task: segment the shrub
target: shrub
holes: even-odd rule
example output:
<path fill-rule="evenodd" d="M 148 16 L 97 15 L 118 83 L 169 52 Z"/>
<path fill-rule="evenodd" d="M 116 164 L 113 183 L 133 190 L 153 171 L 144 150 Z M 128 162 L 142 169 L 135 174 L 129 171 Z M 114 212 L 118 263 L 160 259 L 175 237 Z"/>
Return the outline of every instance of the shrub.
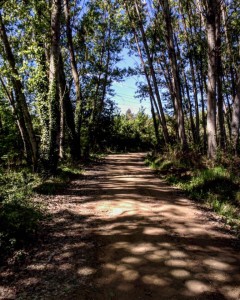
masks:
<path fill-rule="evenodd" d="M 185 155 L 184 157 L 179 156 L 179 152 L 170 151 L 169 154 L 166 153 L 160 156 L 158 155 L 147 155 L 146 163 L 154 169 L 158 170 L 160 174 L 164 174 L 167 181 L 171 184 L 173 184 L 181 188 L 191 198 L 202 202 L 219 214 L 224 217 L 225 221 L 233 227 L 240 229 L 239 207 L 240 203 L 239 178 L 235 176 L 235 177 L 225 168 L 221 166 L 209 167 L 208 164 L 200 161 L 196 164 L 196 158 L 187 160 Z"/>
<path fill-rule="evenodd" d="M 33 186 L 38 181 L 37 177 L 24 171 L 21 172 L 1 172 L 0 177 L 0 197 L 1 201 L 0 206 L 0 243 L 1 247 L 17 247 L 32 236 L 36 231 L 38 223 L 42 216 L 42 208 L 32 200 L 32 190 Z"/>

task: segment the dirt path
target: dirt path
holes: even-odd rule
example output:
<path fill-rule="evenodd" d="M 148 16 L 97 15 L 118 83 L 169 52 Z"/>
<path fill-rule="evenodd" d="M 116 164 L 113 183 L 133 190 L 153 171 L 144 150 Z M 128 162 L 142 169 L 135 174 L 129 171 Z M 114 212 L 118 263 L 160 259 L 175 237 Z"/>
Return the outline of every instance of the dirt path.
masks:
<path fill-rule="evenodd" d="M 164 299 L 169 300 L 195 299 L 240 300 L 240 255 L 234 238 L 223 231 L 216 222 L 207 220 L 206 216 L 189 201 L 156 177 L 143 163 L 143 154 L 109 155 L 105 163 L 87 172 L 83 180 L 76 180 L 58 195 L 48 198 L 49 208 L 53 215 L 53 219 L 46 224 L 47 237 L 43 238 L 41 247 L 37 247 L 21 269 L 3 269 L 0 274 L 2 283 L 0 291 L 0 299 L 51 299 L 110 300 Z"/>

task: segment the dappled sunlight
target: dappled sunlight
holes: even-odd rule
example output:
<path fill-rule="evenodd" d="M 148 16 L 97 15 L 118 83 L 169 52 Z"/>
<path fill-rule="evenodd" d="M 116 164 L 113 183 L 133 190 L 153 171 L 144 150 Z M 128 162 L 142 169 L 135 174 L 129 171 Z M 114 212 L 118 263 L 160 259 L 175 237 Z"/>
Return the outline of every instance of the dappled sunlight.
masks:
<path fill-rule="evenodd" d="M 215 224 L 205 220 L 200 211 L 195 208 L 192 202 L 186 199 L 175 190 L 156 178 L 141 162 L 142 154 L 109 156 L 99 171 L 87 174 L 83 180 L 70 184 L 64 195 L 52 197 L 49 201 L 52 217 L 45 226 L 49 237 L 40 248 L 36 249 L 32 259 L 27 261 L 25 268 L 20 273 L 19 282 L 22 288 L 16 293 L 24 299 L 34 291 L 38 299 L 54 299 L 107 300 L 158 299 L 194 300 L 215 299 L 240 300 L 240 261 L 239 252 L 232 247 L 232 243 L 236 241 Z M 9 292 L 14 292 L 11 288 L 12 273 L 1 272 L 0 278 L 4 283 L 2 288 Z M 51 286 L 49 294 L 45 295 L 44 290 Z M 124 166 L 121 160 L 125 160 Z"/>
<path fill-rule="evenodd" d="M 174 269 L 176 270 L 172 270 L 170 273 L 172 276 L 180 279 L 182 278 L 183 279 L 187 278 L 191 276 L 191 273 L 189 271 L 182 269 Z"/>
<path fill-rule="evenodd" d="M 211 268 L 212 267 L 213 269 L 222 271 L 233 270 L 233 267 L 228 264 L 229 263 L 224 263 L 215 258 L 213 259 L 214 258 L 210 259 L 203 260 L 203 263 Z"/>
<path fill-rule="evenodd" d="M 141 171 L 130 160 L 126 163 L 132 171 L 139 172 L 137 176 L 128 171 L 124 165 L 124 170 L 114 168 L 116 161 L 112 162 L 109 156 L 109 166 L 113 166 L 114 176 L 103 179 L 99 185 L 102 192 L 100 196 L 100 208 L 102 203 L 107 210 L 107 216 L 102 216 L 102 221 L 97 233 L 104 245 L 100 260 L 101 264 L 101 275 L 97 282 L 100 290 L 113 291 L 113 296 L 117 299 L 134 299 L 138 295 L 143 295 L 156 299 L 193 299 L 200 296 L 205 300 L 209 296 L 218 297 L 212 299 L 238 299 L 240 293 L 240 283 L 238 275 L 240 268 L 240 259 L 238 253 L 229 248 L 231 237 L 218 230 L 212 224 L 201 219 L 201 213 L 196 210 L 192 202 L 178 195 L 175 189 L 170 188 L 152 175 L 140 176 L 141 172 L 146 172 L 146 168 L 141 166 Z M 231 285 L 235 292 L 230 295 L 227 285 Z M 229 261 L 223 259 L 231 257 Z M 239 294 L 235 294 L 237 289 Z M 105 295 L 104 299 L 108 299 Z"/>
<path fill-rule="evenodd" d="M 211 291 L 212 291 L 211 285 L 209 284 L 207 284 L 199 280 L 187 280 L 185 283 L 186 288 L 187 286 L 188 291 L 193 293 L 194 294 L 200 294 L 204 292 Z"/>
<path fill-rule="evenodd" d="M 158 277 L 159 276 L 153 275 L 144 275 L 142 278 L 142 282 L 149 285 L 155 285 L 164 287 L 165 286 L 169 285 L 169 282 L 168 281 Z"/>
<path fill-rule="evenodd" d="M 96 269 L 88 267 L 82 267 L 80 268 L 79 268 L 77 272 L 79 275 L 88 276 L 93 274 L 96 273 Z"/>

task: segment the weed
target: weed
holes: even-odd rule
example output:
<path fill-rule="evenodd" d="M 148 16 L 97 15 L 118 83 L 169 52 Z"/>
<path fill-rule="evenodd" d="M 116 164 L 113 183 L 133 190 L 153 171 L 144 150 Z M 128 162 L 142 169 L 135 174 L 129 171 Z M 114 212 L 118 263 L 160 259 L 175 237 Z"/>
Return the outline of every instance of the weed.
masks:
<path fill-rule="evenodd" d="M 42 218 L 42 208 L 32 200 L 32 188 L 40 179 L 35 175 L 29 174 L 25 171 L 21 172 L 1 172 L 0 177 L 0 189 L 1 201 L 0 208 L 1 206 L 0 215 L 0 242 L 1 248 L 15 248 L 31 237 L 37 230 L 39 220 Z"/>
<path fill-rule="evenodd" d="M 67 164 L 63 164 L 58 168 L 56 176 L 53 176 L 48 178 L 44 180 L 40 183 L 34 188 L 34 191 L 40 194 L 47 195 L 55 195 L 59 190 L 63 189 L 70 180 L 78 178 L 82 176 L 82 170 L 81 166 L 77 165 Z"/>
<path fill-rule="evenodd" d="M 197 166 L 193 161 L 186 162 L 186 157 L 180 158 L 178 153 L 170 153 L 169 155 L 165 153 L 161 156 L 148 155 L 145 162 L 153 168 L 157 170 L 162 174 L 164 174 L 166 179 L 169 183 L 177 186 L 183 190 L 192 199 L 200 201 L 208 206 L 225 219 L 226 223 L 230 225 L 234 228 L 240 229 L 240 222 L 239 211 L 240 201 L 239 178 L 233 177 L 232 173 L 222 166 L 218 166 L 212 167 L 207 163 L 198 162 Z"/>

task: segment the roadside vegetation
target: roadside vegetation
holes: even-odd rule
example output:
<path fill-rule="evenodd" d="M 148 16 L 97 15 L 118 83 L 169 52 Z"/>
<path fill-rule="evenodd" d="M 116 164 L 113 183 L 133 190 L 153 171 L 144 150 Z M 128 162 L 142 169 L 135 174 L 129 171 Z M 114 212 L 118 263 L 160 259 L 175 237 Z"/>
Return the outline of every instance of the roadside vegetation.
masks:
<path fill-rule="evenodd" d="M 147 155 L 145 162 L 170 184 L 176 186 L 192 199 L 217 213 L 227 225 L 239 235 L 240 235 L 240 176 L 238 168 L 239 160 L 235 157 L 223 158 L 220 154 L 218 160 L 214 164 L 205 157 L 191 153 L 184 155 L 181 151 L 173 150 L 169 150 L 165 153 L 161 154 L 156 154 L 152 153 Z"/>
<path fill-rule="evenodd" d="M 7 139 L 1 140 L 2 146 L 0 176 L 0 252 L 8 256 L 15 251 L 17 254 L 17 259 L 23 259 L 24 248 L 29 247 L 36 241 L 41 230 L 41 224 L 45 219 L 50 217 L 47 213 L 45 204 L 42 196 L 54 195 L 62 191 L 71 180 L 83 178 L 83 171 L 86 166 L 90 167 L 95 164 L 101 162 L 106 152 L 110 153 L 145 150 L 154 147 L 155 140 L 151 120 L 141 109 L 136 115 L 129 110 L 124 114 L 119 114 L 117 110 L 115 114 L 107 123 L 105 118 L 106 126 L 98 131 L 98 137 L 95 142 L 90 154 L 75 163 L 71 161 L 69 152 L 66 147 L 65 158 L 60 161 L 57 169 L 54 175 L 43 172 L 34 172 L 28 166 L 24 156 L 15 150 L 16 143 L 20 143 L 16 132 L 16 128 L 12 127 L 11 136 Z M 2 254 L 0 259 L 5 259 Z"/>
<path fill-rule="evenodd" d="M 81 176 L 85 163 L 89 163 L 103 153 L 155 150 L 158 154 L 148 157 L 149 163 L 166 177 L 168 181 L 180 187 L 191 197 L 199 201 L 205 200 L 206 204 L 220 213 L 233 228 L 239 227 L 238 211 L 239 207 L 239 176 L 240 90 L 240 46 L 239 42 L 240 26 L 239 1 L 201 0 L 187 0 L 173 1 L 165 0 L 133 1 L 111 0 L 64 0 L 45 1 L 0 0 L 0 247 L 18 248 L 35 237 L 44 214 L 44 201 L 35 201 L 39 194 L 50 195 L 55 193 L 71 179 Z M 140 102 L 148 101 L 149 112 L 140 109 L 135 115 L 129 110 L 121 114 L 115 100 L 120 98 L 124 104 L 135 105 L 129 95 L 127 85 L 118 91 L 113 85 L 123 83 L 128 78 L 135 80 L 135 97 Z M 135 62 L 131 67 L 125 64 L 128 60 L 128 54 Z M 164 155 L 162 149 L 168 149 Z"/>
<path fill-rule="evenodd" d="M 8 169 L 10 168 L 6 165 L 2 165 L 0 172 L 0 253 L 1 251 L 0 261 L 6 257 L 8 257 L 15 251 L 18 259 L 22 258 L 25 248 L 29 248 L 37 240 L 40 229 L 41 222 L 49 217 L 46 211 L 46 207 L 44 201 L 42 201 L 41 195 L 54 195 L 60 188 L 64 188 L 69 181 L 82 175 L 83 165 L 73 165 L 65 163 L 58 167 L 56 175 L 50 176 L 44 178 L 43 174 L 32 173 L 27 167 L 23 165 L 17 168 Z"/>

